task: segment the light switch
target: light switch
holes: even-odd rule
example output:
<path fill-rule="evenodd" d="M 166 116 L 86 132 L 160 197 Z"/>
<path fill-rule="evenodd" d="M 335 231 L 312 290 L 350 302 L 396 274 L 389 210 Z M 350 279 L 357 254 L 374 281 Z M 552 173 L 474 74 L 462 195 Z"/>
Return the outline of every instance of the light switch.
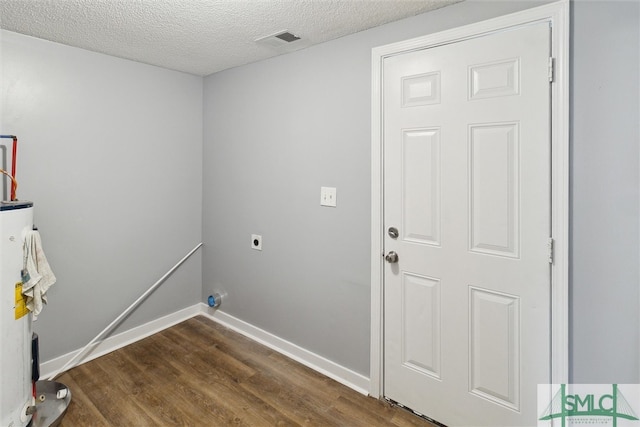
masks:
<path fill-rule="evenodd" d="M 336 207 L 336 187 L 321 187 L 321 205 L 323 206 Z"/>

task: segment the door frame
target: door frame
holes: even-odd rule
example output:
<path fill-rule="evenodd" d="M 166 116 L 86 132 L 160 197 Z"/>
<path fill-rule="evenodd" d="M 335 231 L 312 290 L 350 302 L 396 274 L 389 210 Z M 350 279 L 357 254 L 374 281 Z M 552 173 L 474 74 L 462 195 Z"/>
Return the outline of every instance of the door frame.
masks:
<path fill-rule="evenodd" d="M 554 59 L 553 80 L 551 87 L 551 215 L 553 246 L 553 263 L 551 267 L 551 383 L 567 383 L 569 371 L 569 341 L 568 328 L 569 300 L 568 296 L 569 238 L 569 40 L 570 0 L 561 1 L 449 30 L 379 47 L 372 49 L 372 137 L 371 141 L 372 181 L 371 193 L 372 203 L 371 232 L 371 330 L 369 395 L 379 398 L 384 396 L 384 378 L 383 373 L 384 359 L 384 280 L 383 167 L 382 70 L 383 60 L 387 57 L 461 41 L 471 38 L 534 22 L 550 22 L 553 29 L 551 36 L 551 55 Z"/>

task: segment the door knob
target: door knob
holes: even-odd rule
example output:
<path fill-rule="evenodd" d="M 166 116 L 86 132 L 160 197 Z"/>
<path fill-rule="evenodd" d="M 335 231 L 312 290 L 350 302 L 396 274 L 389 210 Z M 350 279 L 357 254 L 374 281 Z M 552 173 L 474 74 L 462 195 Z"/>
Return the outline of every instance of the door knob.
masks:
<path fill-rule="evenodd" d="M 385 256 L 385 260 L 390 263 L 397 263 L 398 261 L 398 255 L 396 252 L 392 251 Z"/>

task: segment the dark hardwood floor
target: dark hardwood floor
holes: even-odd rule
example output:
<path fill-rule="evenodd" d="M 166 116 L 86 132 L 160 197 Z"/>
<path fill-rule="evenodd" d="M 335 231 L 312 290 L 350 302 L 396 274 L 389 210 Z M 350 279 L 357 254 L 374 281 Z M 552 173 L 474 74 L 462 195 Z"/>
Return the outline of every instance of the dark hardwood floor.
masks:
<path fill-rule="evenodd" d="M 90 426 L 231 426 L 413 426 L 432 427 L 429 423 L 405 411 L 378 400 L 364 396 L 286 357 L 204 317 L 198 316 L 152 336 L 70 370 L 56 380 L 71 388 L 72 400 L 61 427 Z"/>

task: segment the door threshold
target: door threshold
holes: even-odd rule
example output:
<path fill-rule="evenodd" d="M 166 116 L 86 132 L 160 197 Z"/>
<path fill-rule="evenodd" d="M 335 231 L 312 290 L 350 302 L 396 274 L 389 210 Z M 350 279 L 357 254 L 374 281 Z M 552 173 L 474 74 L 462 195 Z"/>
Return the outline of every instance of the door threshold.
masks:
<path fill-rule="evenodd" d="M 384 400 L 390 404 L 397 407 L 409 412 L 414 415 L 436 426 L 443 427 L 447 427 L 446 425 L 439 422 L 408 407 L 400 403 L 386 397 L 383 397 Z"/>

